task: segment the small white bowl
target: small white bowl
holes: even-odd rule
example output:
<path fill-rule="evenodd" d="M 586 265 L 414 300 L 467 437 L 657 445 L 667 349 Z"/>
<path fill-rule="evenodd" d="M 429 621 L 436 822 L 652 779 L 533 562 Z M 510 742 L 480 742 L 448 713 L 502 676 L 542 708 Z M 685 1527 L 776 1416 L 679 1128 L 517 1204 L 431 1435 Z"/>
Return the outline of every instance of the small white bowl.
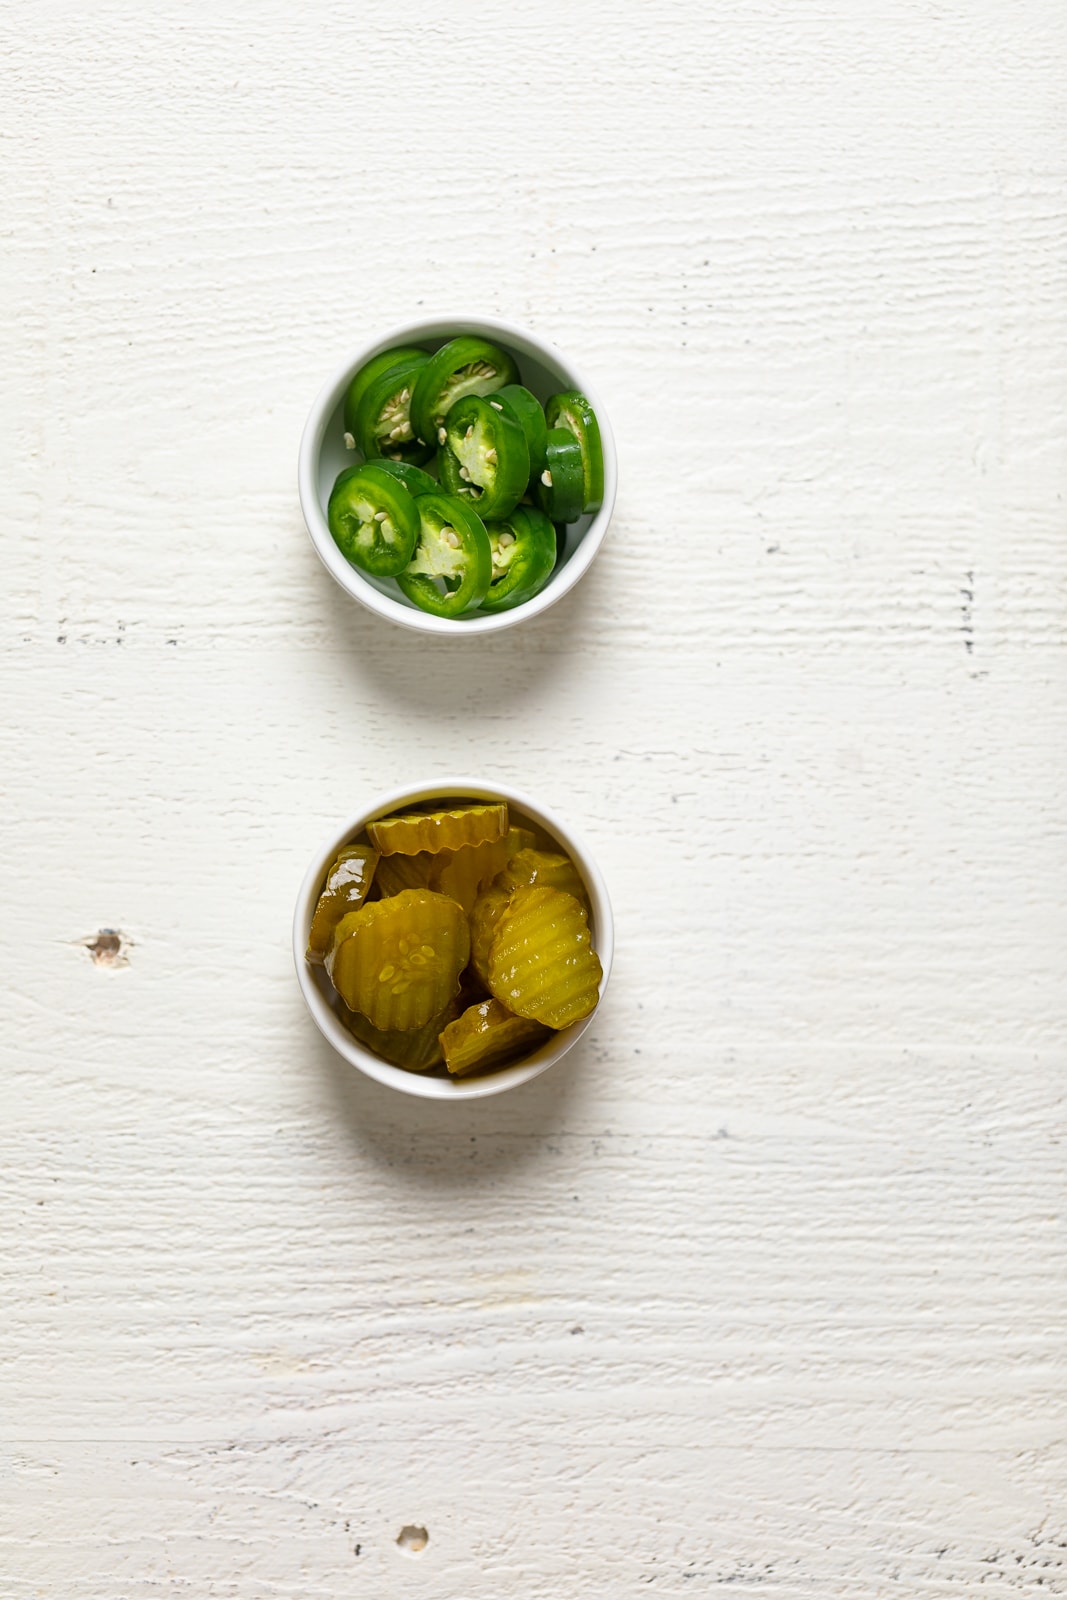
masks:
<path fill-rule="evenodd" d="M 552 1036 L 546 1043 L 521 1060 L 480 1077 L 457 1079 L 413 1073 L 388 1063 L 365 1048 L 346 1030 L 332 1006 L 336 996 L 324 968 L 308 962 L 305 957 L 312 915 L 327 872 L 338 852 L 376 819 L 408 806 L 431 800 L 507 801 L 511 820 L 543 830 L 571 858 L 585 883 L 591 906 L 590 924 L 594 946 L 604 970 L 599 993 L 602 1000 L 609 977 L 613 954 L 613 919 L 606 884 L 587 847 L 560 818 L 520 790 L 461 777 L 445 778 L 399 789 L 379 797 L 372 806 L 353 817 L 325 842 L 308 869 L 297 900 L 293 929 L 293 950 L 298 980 L 306 1004 L 319 1030 L 335 1050 L 351 1064 L 376 1081 L 417 1096 L 447 1100 L 478 1098 L 495 1094 L 533 1079 L 565 1055 L 596 1017 L 596 1012 Z"/>
<path fill-rule="evenodd" d="M 610 523 L 617 489 L 617 455 L 607 414 L 593 387 L 555 348 L 535 334 L 501 320 L 456 315 L 400 325 L 357 349 L 342 363 L 317 396 L 304 429 L 299 454 L 299 492 L 302 510 L 315 550 L 329 572 L 344 590 L 378 615 L 424 633 L 456 636 L 485 634 L 503 629 L 542 613 L 573 588 L 594 559 Z M 530 600 L 502 613 L 455 618 L 436 617 L 413 606 L 391 580 L 372 578 L 349 564 L 330 535 L 326 513 L 330 494 L 339 472 L 361 458 L 344 446 L 343 400 L 353 374 L 375 355 L 394 346 L 417 344 L 431 351 L 463 333 L 482 336 L 504 347 L 517 359 L 521 380 L 542 402 L 558 391 L 576 389 L 586 395 L 594 409 L 600 429 L 604 458 L 604 497 L 600 510 L 569 525 L 564 549 L 546 586 Z"/>

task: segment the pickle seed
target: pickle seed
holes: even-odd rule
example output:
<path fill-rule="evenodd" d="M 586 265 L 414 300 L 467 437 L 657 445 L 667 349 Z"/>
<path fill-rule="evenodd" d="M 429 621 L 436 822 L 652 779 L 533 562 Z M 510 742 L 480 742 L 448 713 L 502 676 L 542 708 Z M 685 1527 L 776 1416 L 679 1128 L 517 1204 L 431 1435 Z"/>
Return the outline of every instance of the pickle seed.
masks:
<path fill-rule="evenodd" d="M 432 946 L 424 945 L 420 949 L 419 954 L 428 959 L 432 959 L 436 953 Z"/>
<path fill-rule="evenodd" d="M 379 971 L 379 981 L 383 983 L 387 982 L 395 975 L 396 971 L 395 965 L 388 964 Z"/>

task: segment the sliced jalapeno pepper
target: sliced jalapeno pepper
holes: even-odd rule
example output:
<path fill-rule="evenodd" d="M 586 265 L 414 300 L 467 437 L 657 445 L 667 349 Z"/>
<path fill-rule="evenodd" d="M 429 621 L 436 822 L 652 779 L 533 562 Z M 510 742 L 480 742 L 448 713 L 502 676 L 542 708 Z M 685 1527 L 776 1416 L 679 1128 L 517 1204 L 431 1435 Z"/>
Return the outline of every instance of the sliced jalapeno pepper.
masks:
<path fill-rule="evenodd" d="M 388 473 L 406 488 L 412 496 L 426 493 L 437 492 L 439 485 L 436 479 L 420 467 L 404 461 L 396 461 L 387 457 L 375 457 L 368 463 Z"/>
<path fill-rule="evenodd" d="M 417 465 L 428 458 L 432 451 L 414 438 L 410 415 L 410 404 L 416 376 L 429 359 L 423 354 L 418 358 L 394 367 L 378 376 L 367 386 L 355 409 L 355 441 L 366 457 L 385 456 Z"/>
<path fill-rule="evenodd" d="M 553 522 L 571 523 L 581 516 L 583 507 L 584 475 L 580 445 L 577 439 L 567 428 L 553 428 L 548 431 L 546 454 L 546 465 L 535 486 L 536 497 L 541 508 Z"/>
<path fill-rule="evenodd" d="M 421 525 L 412 561 L 396 577 L 402 591 L 417 607 L 440 617 L 456 617 L 478 605 L 488 591 L 492 573 L 492 557 L 488 534 L 478 515 L 463 501 L 444 492 L 416 496 L 414 503 Z"/>
<path fill-rule="evenodd" d="M 602 504 L 604 489 L 604 466 L 601 436 L 593 408 L 585 397 L 577 391 L 567 391 L 551 396 L 544 407 L 548 429 L 566 428 L 577 440 L 580 447 L 583 472 L 583 497 L 582 510 L 587 513 L 597 511 Z"/>
<path fill-rule="evenodd" d="M 517 504 L 527 485 L 530 473 L 529 455 L 523 430 L 512 414 L 494 408 L 490 400 L 471 395 L 459 400 L 450 408 L 442 430 L 445 436 L 438 455 L 442 485 L 451 493 L 470 503 L 483 519 L 505 517 Z"/>
<path fill-rule="evenodd" d="M 352 441 L 348 448 L 354 448 L 356 429 L 356 408 L 365 391 L 375 379 L 396 367 L 426 357 L 426 351 L 414 346 L 404 346 L 381 352 L 363 365 L 351 379 L 344 401 L 344 426 Z"/>
<path fill-rule="evenodd" d="M 410 562 L 419 534 L 419 516 L 415 501 L 406 488 L 385 471 L 368 463 L 344 470 L 338 478 L 328 502 L 327 519 L 331 534 L 342 553 L 351 564 L 374 576 L 398 576 Z"/>
<path fill-rule="evenodd" d="M 482 611 L 492 613 L 507 610 L 531 598 L 542 589 L 556 563 L 556 536 L 554 527 L 544 513 L 533 507 L 517 506 L 507 519 L 486 523 L 492 554 L 492 578 L 489 590 L 481 606 Z"/>
<path fill-rule="evenodd" d="M 437 435 L 452 405 L 459 399 L 471 394 L 484 396 L 518 380 L 519 376 L 515 361 L 508 353 L 480 337 L 464 335 L 449 342 L 436 351 L 421 369 L 412 395 L 411 416 L 416 438 L 432 447 L 442 442 Z"/>
<path fill-rule="evenodd" d="M 491 397 L 490 403 L 494 408 L 501 407 L 512 415 L 523 429 L 530 457 L 530 480 L 538 478 L 544 469 L 547 438 L 547 426 L 544 408 L 530 390 L 518 384 L 505 385 Z"/>

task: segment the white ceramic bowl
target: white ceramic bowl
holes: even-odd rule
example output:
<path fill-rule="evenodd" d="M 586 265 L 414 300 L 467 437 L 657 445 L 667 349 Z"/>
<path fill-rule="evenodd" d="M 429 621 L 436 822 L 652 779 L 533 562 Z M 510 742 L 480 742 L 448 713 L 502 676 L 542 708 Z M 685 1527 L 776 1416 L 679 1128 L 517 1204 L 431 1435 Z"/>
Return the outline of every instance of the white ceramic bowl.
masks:
<path fill-rule="evenodd" d="M 521 1060 L 480 1077 L 458 1079 L 413 1073 L 389 1064 L 365 1048 L 348 1032 L 333 1009 L 334 990 L 324 969 L 305 960 L 311 919 L 325 876 L 337 853 L 373 820 L 410 805 L 431 800 L 507 801 L 512 821 L 530 824 L 547 834 L 574 862 L 587 888 L 592 911 L 590 922 L 594 947 L 602 964 L 601 999 L 609 978 L 613 953 L 613 919 L 606 885 L 587 847 L 560 818 L 520 790 L 461 777 L 441 779 L 403 788 L 379 797 L 370 807 L 354 816 L 325 842 L 308 869 L 297 900 L 293 930 L 293 949 L 297 975 L 304 1000 L 319 1030 L 336 1051 L 352 1065 L 379 1082 L 417 1096 L 451 1101 L 492 1095 L 533 1079 L 566 1054 L 595 1018 L 597 1012 L 552 1036 L 545 1044 Z"/>
<path fill-rule="evenodd" d="M 594 559 L 610 523 L 617 488 L 617 456 L 607 413 L 594 388 L 556 349 L 535 334 L 500 320 L 456 315 L 409 323 L 392 329 L 354 351 L 338 368 L 316 398 L 304 430 L 299 455 L 299 494 L 304 517 L 317 555 L 340 586 L 369 609 L 408 628 L 437 635 L 472 636 L 497 631 L 542 613 L 573 588 Z M 351 565 L 339 551 L 329 531 L 326 513 L 330 493 L 340 471 L 361 458 L 344 444 L 343 402 L 351 377 L 368 359 L 393 346 L 417 344 L 431 351 L 464 332 L 482 336 L 508 349 L 519 365 L 521 380 L 542 402 L 560 390 L 577 389 L 586 395 L 595 410 L 602 438 L 604 458 L 604 499 L 600 510 L 569 525 L 565 547 L 545 588 L 526 603 L 493 615 L 447 618 L 436 617 L 414 607 L 391 580 L 372 578 Z"/>

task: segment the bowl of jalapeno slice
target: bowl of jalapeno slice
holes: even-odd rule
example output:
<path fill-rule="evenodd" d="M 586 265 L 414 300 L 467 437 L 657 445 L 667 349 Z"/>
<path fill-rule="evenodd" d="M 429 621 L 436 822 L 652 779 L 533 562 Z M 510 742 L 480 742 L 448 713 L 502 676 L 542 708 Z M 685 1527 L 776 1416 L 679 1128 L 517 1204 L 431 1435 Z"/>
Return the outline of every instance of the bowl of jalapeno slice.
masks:
<path fill-rule="evenodd" d="M 334 833 L 312 861 L 299 893 L 293 927 L 294 959 L 304 1001 L 323 1036 L 346 1061 L 381 1083 L 425 1098 L 456 1099 L 487 1096 L 528 1081 L 562 1058 L 590 1025 L 608 980 L 613 952 L 613 922 L 606 886 L 589 851 L 563 821 L 521 791 L 461 778 L 422 784 L 385 795 Z"/>
<path fill-rule="evenodd" d="M 541 613 L 575 586 L 594 558 L 609 525 L 615 498 L 618 464 L 604 407 L 572 364 L 542 338 L 500 320 L 458 317 L 406 324 L 361 347 L 341 365 L 320 393 L 309 416 L 300 447 L 299 486 L 302 509 L 315 550 L 340 587 L 376 613 L 418 631 L 453 635 L 492 632 Z"/>

